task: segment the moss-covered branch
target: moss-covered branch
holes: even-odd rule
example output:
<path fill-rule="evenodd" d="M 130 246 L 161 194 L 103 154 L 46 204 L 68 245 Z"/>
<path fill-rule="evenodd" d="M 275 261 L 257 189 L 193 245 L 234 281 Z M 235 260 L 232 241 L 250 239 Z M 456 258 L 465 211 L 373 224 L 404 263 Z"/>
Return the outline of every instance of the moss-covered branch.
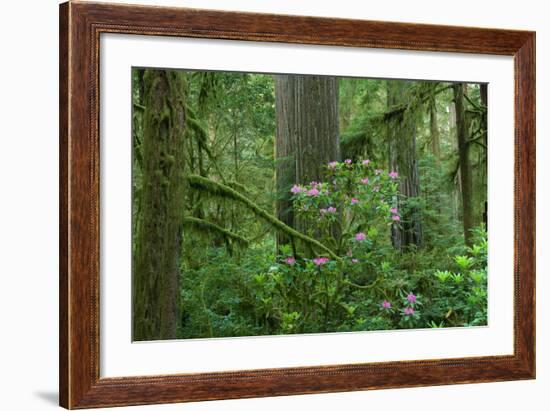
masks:
<path fill-rule="evenodd" d="M 186 124 L 188 129 L 192 130 L 196 138 L 198 145 L 202 149 L 206 152 L 208 157 L 213 165 L 217 173 L 224 183 L 226 183 L 225 177 L 219 166 L 215 157 L 210 149 L 208 145 L 208 134 L 205 127 L 198 121 L 195 112 L 187 106 L 187 111 Z"/>
<path fill-rule="evenodd" d="M 249 240 L 218 225 L 203 219 L 192 217 L 185 217 L 183 221 L 184 225 L 203 230 L 219 234 L 225 238 L 230 239 L 244 246 L 248 246 Z"/>
<path fill-rule="evenodd" d="M 191 175 L 187 177 L 190 186 L 196 189 L 201 189 L 206 191 L 213 195 L 231 199 L 239 202 L 244 205 L 259 217 L 263 219 L 276 229 L 282 232 L 292 238 L 298 239 L 307 244 L 313 247 L 321 250 L 325 252 L 337 261 L 342 259 L 337 256 L 335 252 L 320 242 L 304 234 L 297 231 L 284 223 L 263 209 L 255 203 L 240 193 L 230 187 L 207 178 L 196 175 Z"/>

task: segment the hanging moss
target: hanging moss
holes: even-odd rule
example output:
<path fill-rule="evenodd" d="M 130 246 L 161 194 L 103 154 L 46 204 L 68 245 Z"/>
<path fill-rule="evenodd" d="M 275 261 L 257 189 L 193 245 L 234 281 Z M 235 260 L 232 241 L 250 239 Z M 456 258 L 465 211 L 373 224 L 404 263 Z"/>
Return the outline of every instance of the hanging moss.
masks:
<path fill-rule="evenodd" d="M 270 214 L 255 203 L 240 193 L 230 187 L 207 178 L 196 175 L 189 175 L 187 180 L 192 188 L 206 191 L 213 195 L 234 200 L 239 202 L 244 205 L 256 215 L 264 220 L 277 230 L 292 238 L 300 240 L 307 245 L 325 252 L 338 262 L 342 259 L 336 255 L 336 253 L 320 242 L 304 234 L 297 231 Z"/>
<path fill-rule="evenodd" d="M 200 218 L 190 217 L 186 217 L 183 221 L 184 225 L 203 231 L 208 231 L 220 235 L 225 239 L 229 239 L 238 244 L 244 246 L 248 246 L 250 241 L 245 238 L 218 225 Z"/>

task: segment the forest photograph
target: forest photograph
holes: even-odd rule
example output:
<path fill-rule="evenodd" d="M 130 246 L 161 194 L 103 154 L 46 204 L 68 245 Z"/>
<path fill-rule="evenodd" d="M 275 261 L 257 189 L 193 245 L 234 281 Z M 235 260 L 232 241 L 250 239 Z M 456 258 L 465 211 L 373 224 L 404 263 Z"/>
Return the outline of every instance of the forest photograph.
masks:
<path fill-rule="evenodd" d="M 132 68 L 132 341 L 229 337 L 487 326 L 487 84 L 433 81 L 359 78 L 295 74 L 273 74 Z"/>

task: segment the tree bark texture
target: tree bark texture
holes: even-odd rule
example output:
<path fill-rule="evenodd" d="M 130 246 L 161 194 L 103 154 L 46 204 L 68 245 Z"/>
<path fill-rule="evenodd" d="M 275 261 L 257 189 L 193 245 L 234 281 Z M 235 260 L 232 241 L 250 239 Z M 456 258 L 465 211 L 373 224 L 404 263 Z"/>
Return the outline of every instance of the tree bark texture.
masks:
<path fill-rule="evenodd" d="M 141 217 L 137 231 L 133 256 L 133 289 L 134 311 L 133 336 L 134 340 L 175 339 L 179 313 L 179 270 L 178 263 L 181 249 L 183 208 L 185 185 L 184 175 L 186 142 L 184 138 L 185 124 L 185 73 L 173 71 L 146 70 L 144 77 L 144 101 L 145 107 L 142 149 L 143 159 L 141 199 Z"/>
<path fill-rule="evenodd" d="M 469 157 L 469 128 L 465 110 L 464 95 L 466 91 L 464 83 L 458 83 L 453 85 L 453 89 L 456 113 L 456 129 L 459 157 L 460 179 L 462 202 L 462 215 L 465 244 L 470 247 L 472 243 L 472 235 L 471 231 L 474 226 L 474 218 L 472 184 L 472 172 Z"/>
<path fill-rule="evenodd" d="M 276 175 L 278 199 L 277 204 L 277 217 L 287 225 L 303 230 L 293 214 L 289 191 L 293 184 L 304 184 L 314 181 L 319 181 L 323 179 L 324 169 L 329 161 L 340 161 L 339 136 L 338 100 L 338 78 L 328 77 L 297 75 L 275 75 L 276 115 Z M 288 241 L 279 235 L 279 244 Z"/>
<path fill-rule="evenodd" d="M 440 141 L 440 135 L 438 125 L 437 116 L 436 99 L 435 95 L 431 95 L 429 102 L 429 107 L 430 129 L 432 148 L 432 153 L 437 160 L 439 160 L 441 156 Z"/>
<path fill-rule="evenodd" d="M 389 120 L 387 127 L 389 150 L 389 160 L 390 168 L 399 173 L 399 189 L 400 197 L 396 201 L 396 205 L 400 210 L 402 219 L 400 224 L 394 223 L 391 231 L 393 244 L 396 249 L 404 250 L 412 245 L 418 247 L 422 245 L 422 228 L 420 210 L 415 206 L 400 207 L 400 202 L 419 197 L 420 191 L 420 186 L 416 148 L 416 123 L 414 115 L 410 110 L 409 109 Z M 411 83 L 404 81 L 387 81 L 387 96 L 388 112 L 393 108 L 407 103 L 410 91 Z"/>

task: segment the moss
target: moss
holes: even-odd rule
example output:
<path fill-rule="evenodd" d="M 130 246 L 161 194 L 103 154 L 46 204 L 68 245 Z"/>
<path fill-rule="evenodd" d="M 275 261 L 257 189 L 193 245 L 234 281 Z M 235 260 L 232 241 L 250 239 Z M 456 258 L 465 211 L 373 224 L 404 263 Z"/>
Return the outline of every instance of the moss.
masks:
<path fill-rule="evenodd" d="M 197 189 L 206 191 L 213 195 L 234 200 L 239 202 L 244 205 L 256 215 L 268 223 L 274 228 L 290 237 L 301 241 L 307 246 L 323 251 L 337 261 L 341 261 L 341 258 L 337 256 L 335 252 L 320 242 L 298 231 L 287 225 L 263 209 L 255 203 L 240 193 L 228 186 L 198 175 L 189 175 L 187 179 L 191 187 Z"/>
<path fill-rule="evenodd" d="M 186 217 L 183 221 L 185 225 L 191 227 L 221 235 L 225 239 L 229 239 L 243 246 L 249 246 L 249 240 L 239 235 L 211 222 L 199 218 L 191 217 Z"/>
<path fill-rule="evenodd" d="M 144 100 L 142 154 L 142 188 L 139 193 L 140 215 L 136 229 L 133 263 L 133 287 L 134 311 L 133 334 L 134 341 L 175 338 L 179 315 L 179 271 L 177 262 L 180 256 L 183 221 L 182 211 L 185 207 L 185 181 L 182 177 L 186 168 L 185 153 L 188 147 L 184 137 L 185 133 L 185 74 L 180 72 L 155 70 L 144 70 Z"/>

